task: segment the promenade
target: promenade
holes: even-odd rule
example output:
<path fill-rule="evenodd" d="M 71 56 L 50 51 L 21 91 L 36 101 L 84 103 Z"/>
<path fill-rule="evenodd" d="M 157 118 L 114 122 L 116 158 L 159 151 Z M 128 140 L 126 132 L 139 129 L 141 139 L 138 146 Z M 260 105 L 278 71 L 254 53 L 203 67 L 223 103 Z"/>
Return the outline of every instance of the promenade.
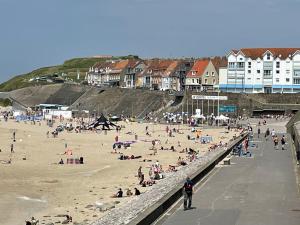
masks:
<path fill-rule="evenodd" d="M 182 204 L 178 204 L 172 209 L 159 221 L 155 224 L 174 225 L 231 225 L 235 224 L 240 225 L 300 225 L 300 198 L 294 166 L 294 157 L 288 144 L 285 150 L 281 150 L 281 145 L 279 145 L 279 150 L 275 150 L 271 138 L 266 142 L 262 135 L 258 140 L 256 133 L 254 140 L 258 147 L 251 147 L 252 157 L 231 157 L 231 166 L 226 166 L 220 165 L 216 167 L 206 181 L 196 186 L 196 191 L 193 197 L 193 209 L 187 211 L 183 211 Z M 283 135 L 279 133 L 279 138 Z"/>

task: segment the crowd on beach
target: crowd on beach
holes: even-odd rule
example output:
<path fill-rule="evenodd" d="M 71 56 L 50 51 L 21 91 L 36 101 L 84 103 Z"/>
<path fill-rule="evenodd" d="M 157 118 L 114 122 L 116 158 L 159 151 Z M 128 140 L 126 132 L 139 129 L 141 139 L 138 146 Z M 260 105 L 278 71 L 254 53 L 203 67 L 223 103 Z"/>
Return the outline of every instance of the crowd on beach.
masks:
<path fill-rule="evenodd" d="M 189 125 L 189 129 L 182 129 L 178 126 L 167 123 L 164 130 L 164 139 L 158 137 L 154 138 L 153 132 L 149 128 L 150 124 L 145 124 L 145 129 L 143 133 L 130 132 L 130 135 L 134 135 L 134 141 L 120 141 L 120 131 L 126 127 L 122 125 L 113 128 L 116 132 L 116 136 L 111 142 L 112 149 L 111 153 L 116 155 L 116 160 L 135 160 L 146 164 L 137 168 L 136 177 L 136 187 L 118 187 L 117 191 L 112 191 L 111 197 L 118 198 L 137 196 L 141 195 L 145 190 L 144 188 L 155 185 L 159 180 L 164 179 L 168 176 L 168 173 L 175 173 L 181 168 L 193 162 L 201 157 L 199 150 L 187 145 L 183 145 L 176 137 L 180 135 L 184 136 L 189 143 L 198 144 L 201 148 L 206 149 L 210 152 L 220 148 L 226 149 L 228 144 L 228 140 L 215 142 L 213 137 L 207 134 L 201 129 L 195 125 L 195 121 L 192 119 L 188 121 Z M 91 121 L 87 121 L 82 118 L 69 120 L 60 117 L 58 120 L 60 124 L 54 128 L 57 120 L 47 121 L 48 130 L 46 133 L 46 138 L 57 138 L 61 132 L 73 133 L 92 132 L 98 133 L 106 135 L 110 131 L 88 127 Z M 126 149 L 132 148 L 136 142 L 145 142 L 149 148 L 149 155 L 146 157 L 141 155 L 127 154 Z M 234 130 L 237 134 L 247 131 L 251 131 L 252 127 L 244 128 L 238 125 L 239 118 L 230 121 L 222 130 L 225 134 Z M 174 153 L 172 152 L 181 153 L 177 160 L 174 164 L 164 165 L 160 163 L 160 151 Z M 15 145 L 17 133 L 14 130 L 11 135 L 12 142 L 10 147 L 11 155 L 16 152 Z M 68 157 L 73 157 L 73 153 L 68 146 L 66 142 L 63 154 Z M 69 162 L 59 156 L 56 164 L 63 165 Z M 248 153 L 249 141 L 247 138 L 243 143 L 244 148 Z M 7 122 L 10 117 L 8 112 L 2 118 Z M 28 121 L 34 125 L 40 124 L 40 121 Z M 12 164 L 12 157 L 5 162 Z M 82 164 L 84 158 L 80 159 L 78 164 Z M 128 118 L 124 117 L 124 121 L 128 121 Z M 26 160 L 26 156 L 22 159 Z M 276 140 L 276 135 L 273 139 Z M 237 136 L 232 137 L 236 138 Z"/>

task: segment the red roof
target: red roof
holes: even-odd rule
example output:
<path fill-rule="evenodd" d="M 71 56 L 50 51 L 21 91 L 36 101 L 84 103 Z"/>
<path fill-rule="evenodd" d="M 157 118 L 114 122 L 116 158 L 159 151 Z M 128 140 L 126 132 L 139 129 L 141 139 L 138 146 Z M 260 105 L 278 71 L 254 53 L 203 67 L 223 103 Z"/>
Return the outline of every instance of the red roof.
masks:
<path fill-rule="evenodd" d="M 251 58 L 252 59 L 263 58 L 263 55 L 268 51 L 272 53 L 273 57 L 277 58 L 278 57 L 282 59 L 285 59 L 291 56 L 298 50 L 300 50 L 300 48 L 244 48 L 240 50 L 244 55 Z M 232 50 L 236 55 L 238 51 L 236 50 Z"/>
<path fill-rule="evenodd" d="M 202 60 L 197 60 L 194 64 L 191 70 L 188 72 L 187 77 L 193 78 L 194 77 L 201 77 L 203 74 L 205 70 L 209 63 L 209 60 L 207 59 L 200 59 Z M 193 74 L 194 71 L 194 76 Z"/>

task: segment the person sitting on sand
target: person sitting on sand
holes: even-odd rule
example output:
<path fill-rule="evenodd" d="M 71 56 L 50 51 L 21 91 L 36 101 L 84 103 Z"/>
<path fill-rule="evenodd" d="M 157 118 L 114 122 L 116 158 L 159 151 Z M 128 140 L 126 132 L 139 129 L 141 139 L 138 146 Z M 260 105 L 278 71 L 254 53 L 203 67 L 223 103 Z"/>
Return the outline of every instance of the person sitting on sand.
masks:
<path fill-rule="evenodd" d="M 121 188 L 120 187 L 118 191 L 113 197 L 119 198 L 123 197 L 123 192 Z"/>
<path fill-rule="evenodd" d="M 174 152 L 176 151 L 173 145 L 172 147 L 171 145 L 170 150 Z"/>
<path fill-rule="evenodd" d="M 69 215 L 64 215 L 66 216 L 66 220 L 62 223 L 68 223 L 72 222 L 72 217 Z"/>
<path fill-rule="evenodd" d="M 64 162 L 62 158 L 61 158 L 59 162 L 60 165 L 64 164 Z"/>
<path fill-rule="evenodd" d="M 128 187 L 126 194 L 128 196 L 132 196 L 133 194 L 129 188 Z"/>
<path fill-rule="evenodd" d="M 26 223 L 26 225 L 37 225 L 39 222 L 39 220 L 37 220 L 33 217 L 32 216 L 31 221 L 25 221 Z"/>
<path fill-rule="evenodd" d="M 135 189 L 135 195 L 140 195 L 141 193 L 137 188 L 133 188 Z"/>

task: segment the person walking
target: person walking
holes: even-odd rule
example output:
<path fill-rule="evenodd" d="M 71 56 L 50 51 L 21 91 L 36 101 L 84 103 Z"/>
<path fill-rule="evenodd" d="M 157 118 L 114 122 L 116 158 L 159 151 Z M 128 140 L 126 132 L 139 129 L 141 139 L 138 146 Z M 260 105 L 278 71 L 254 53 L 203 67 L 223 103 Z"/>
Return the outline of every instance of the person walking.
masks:
<path fill-rule="evenodd" d="M 261 131 L 259 127 L 257 131 L 258 133 L 258 139 L 260 136 Z"/>
<path fill-rule="evenodd" d="M 193 187 L 193 184 L 189 177 L 187 177 L 186 182 L 184 184 L 183 188 L 184 204 L 184 210 L 190 209 L 192 204 Z"/>
<path fill-rule="evenodd" d="M 286 141 L 285 140 L 285 136 L 283 135 L 281 139 L 282 150 L 286 150 L 284 149 Z"/>
<path fill-rule="evenodd" d="M 276 135 L 276 133 L 274 129 L 273 130 L 272 128 L 271 135 L 273 139 Z"/>
<path fill-rule="evenodd" d="M 274 143 L 274 147 L 276 151 L 278 148 L 278 143 L 279 141 L 277 135 L 275 135 L 273 139 Z"/>
<path fill-rule="evenodd" d="M 265 133 L 266 142 L 268 139 L 269 134 L 270 136 L 270 131 L 268 127 Z"/>

